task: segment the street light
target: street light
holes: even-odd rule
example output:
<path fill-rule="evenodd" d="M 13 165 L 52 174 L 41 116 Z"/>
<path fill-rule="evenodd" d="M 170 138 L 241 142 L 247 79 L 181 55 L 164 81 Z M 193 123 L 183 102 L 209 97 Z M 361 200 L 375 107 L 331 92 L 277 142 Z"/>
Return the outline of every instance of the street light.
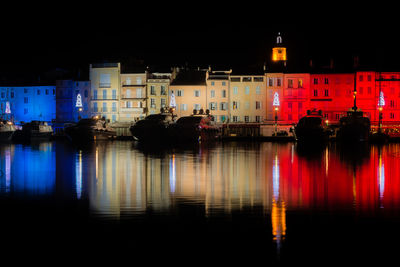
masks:
<path fill-rule="evenodd" d="M 275 137 L 277 134 L 277 128 L 278 114 L 278 109 L 280 108 L 276 107 L 275 108 Z"/>

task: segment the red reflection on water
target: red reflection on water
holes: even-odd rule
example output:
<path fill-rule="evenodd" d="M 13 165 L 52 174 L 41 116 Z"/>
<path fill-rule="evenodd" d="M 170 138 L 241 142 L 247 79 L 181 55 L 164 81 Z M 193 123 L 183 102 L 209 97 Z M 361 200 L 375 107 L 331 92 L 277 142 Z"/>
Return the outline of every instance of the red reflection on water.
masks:
<path fill-rule="evenodd" d="M 350 153 L 338 150 L 334 147 L 329 147 L 322 151 L 318 157 L 312 158 L 305 156 L 293 156 L 291 149 L 279 149 L 279 186 L 280 198 L 286 202 L 288 210 L 317 208 L 330 209 L 340 209 L 355 208 L 361 211 L 373 211 L 379 208 L 398 208 L 400 203 L 400 169 L 399 164 L 400 154 L 398 145 L 391 145 L 380 148 L 372 147 L 366 151 L 367 155 L 363 157 L 355 154 L 343 159 L 342 153 Z"/>

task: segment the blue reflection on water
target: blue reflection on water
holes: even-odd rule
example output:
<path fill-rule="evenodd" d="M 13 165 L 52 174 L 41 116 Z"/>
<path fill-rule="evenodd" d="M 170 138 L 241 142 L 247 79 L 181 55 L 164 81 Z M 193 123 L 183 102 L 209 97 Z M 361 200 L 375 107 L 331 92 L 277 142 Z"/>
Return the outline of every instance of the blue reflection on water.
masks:
<path fill-rule="evenodd" d="M 20 145 L 0 145 L 1 157 L 1 170 L 4 175 L 1 175 L 1 192 L 6 193 L 12 193 L 32 195 L 46 195 L 54 193 L 56 177 L 55 160 L 55 151 L 52 143 L 40 143 L 28 147 Z"/>

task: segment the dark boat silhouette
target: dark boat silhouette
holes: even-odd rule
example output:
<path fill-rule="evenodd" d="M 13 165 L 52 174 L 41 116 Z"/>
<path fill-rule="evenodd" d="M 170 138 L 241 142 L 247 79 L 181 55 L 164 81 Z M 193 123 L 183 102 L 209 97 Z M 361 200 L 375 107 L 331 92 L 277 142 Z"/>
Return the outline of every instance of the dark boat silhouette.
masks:
<path fill-rule="evenodd" d="M 64 129 L 66 136 L 71 140 L 75 142 L 82 142 L 100 140 L 106 140 L 111 139 L 116 137 L 116 131 L 109 126 L 107 122 L 104 118 L 100 118 L 96 117 L 81 119 L 78 123 L 67 126 Z"/>
<path fill-rule="evenodd" d="M 6 120 L 4 120 L 0 119 L 0 142 L 6 142 L 11 141 L 13 136 L 16 131 L 16 128 L 13 122 Z"/>
<path fill-rule="evenodd" d="M 212 115 L 211 116 L 208 109 L 205 114 L 201 109 L 198 114 L 195 109 L 193 114 L 189 116 L 184 116 L 178 119 L 175 123 L 170 125 L 168 129 L 169 134 L 168 134 L 172 142 L 176 143 L 195 142 L 201 141 L 203 142 L 212 141 L 218 139 L 220 132 L 219 127 L 215 125 L 214 119 Z"/>
<path fill-rule="evenodd" d="M 161 112 L 158 114 L 152 114 L 147 116 L 143 119 L 138 121 L 130 127 L 130 131 L 135 140 L 137 140 L 140 142 L 159 142 L 168 140 L 168 128 L 174 121 L 175 116 L 172 111 L 170 111 L 167 109 L 161 109 Z"/>
<path fill-rule="evenodd" d="M 324 119 L 322 115 L 322 111 L 312 110 L 313 111 L 308 110 L 306 116 L 302 117 L 294 128 L 296 139 L 299 142 L 303 142 L 313 144 L 328 141 L 329 137 L 332 133 L 332 132 L 326 124 Z"/>
<path fill-rule="evenodd" d="M 48 122 L 34 120 L 28 123 L 23 124 L 21 130 L 18 130 L 14 133 L 13 138 L 14 141 L 24 142 L 28 142 L 32 140 L 50 140 L 50 139 L 53 135 L 53 130 L 51 126 L 46 123 Z"/>

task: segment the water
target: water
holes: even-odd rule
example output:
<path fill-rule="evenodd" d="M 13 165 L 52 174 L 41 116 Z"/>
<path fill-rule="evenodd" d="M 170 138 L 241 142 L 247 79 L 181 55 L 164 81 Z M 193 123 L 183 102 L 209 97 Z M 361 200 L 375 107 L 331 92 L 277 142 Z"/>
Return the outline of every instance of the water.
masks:
<path fill-rule="evenodd" d="M 180 148 L 147 148 L 130 141 L 115 141 L 87 145 L 83 147 L 74 146 L 67 142 L 45 142 L 28 145 L 0 144 L 0 200 L 1 228 L 8 253 L 36 256 L 43 253 L 71 259 L 71 255 L 81 254 L 91 263 L 107 258 L 116 260 L 129 259 L 134 263 L 142 256 L 150 263 L 154 259 L 161 259 L 166 263 L 192 265 L 196 263 L 236 263 L 240 261 L 245 264 L 298 263 L 315 264 L 353 262 L 368 262 L 372 259 L 387 261 L 395 258 L 400 231 L 400 143 L 383 146 L 362 146 L 349 148 L 332 145 L 315 149 L 303 148 L 291 143 L 221 143 Z M 96 256 L 88 252 L 89 248 L 96 250 Z"/>

